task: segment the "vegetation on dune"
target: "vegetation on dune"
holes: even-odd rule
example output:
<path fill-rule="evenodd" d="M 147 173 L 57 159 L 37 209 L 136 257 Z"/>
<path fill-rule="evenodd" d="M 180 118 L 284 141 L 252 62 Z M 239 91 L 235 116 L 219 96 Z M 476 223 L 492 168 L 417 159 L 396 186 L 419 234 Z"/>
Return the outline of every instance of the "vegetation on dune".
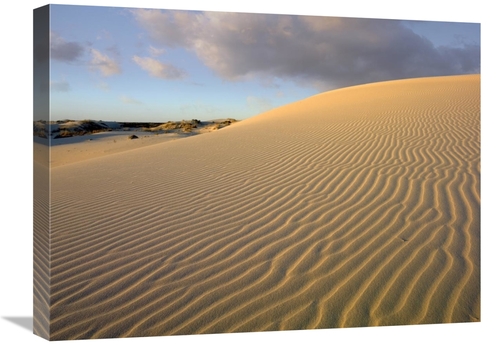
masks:
<path fill-rule="evenodd" d="M 38 137 L 46 139 L 48 138 L 45 121 L 34 121 L 33 128 L 33 135 Z"/>
<path fill-rule="evenodd" d="M 230 118 L 228 119 L 213 121 L 207 121 L 203 122 L 197 119 L 176 121 L 169 121 L 165 123 L 143 122 L 117 122 L 117 127 L 110 128 L 105 122 L 86 119 L 81 121 L 67 120 L 60 120 L 48 122 L 44 121 L 35 121 L 33 129 L 34 135 L 44 138 L 53 135 L 53 139 L 65 138 L 115 130 L 129 131 L 132 130 L 139 130 L 147 132 L 155 132 L 155 134 L 176 132 L 187 133 L 192 133 L 196 129 L 200 129 L 205 128 L 215 130 L 228 126 L 238 120 Z"/>
<path fill-rule="evenodd" d="M 64 138 L 89 134 L 109 131 L 113 130 L 107 126 L 104 122 L 99 122 L 91 120 L 84 120 L 79 122 L 78 122 L 73 126 L 67 126 L 68 122 L 63 123 L 59 124 L 61 127 L 57 129 L 53 132 L 58 133 L 54 138 L 55 139 L 60 138 Z"/>

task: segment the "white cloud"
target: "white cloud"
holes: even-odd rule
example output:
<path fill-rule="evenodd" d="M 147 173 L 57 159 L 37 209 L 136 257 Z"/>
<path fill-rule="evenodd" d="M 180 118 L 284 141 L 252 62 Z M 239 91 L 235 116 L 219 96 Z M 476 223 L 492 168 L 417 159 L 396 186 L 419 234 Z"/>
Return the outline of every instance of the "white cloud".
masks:
<path fill-rule="evenodd" d="M 91 48 L 92 58 L 90 62 L 90 68 L 93 70 L 97 70 L 104 76 L 109 76 L 121 73 L 121 69 L 118 63 L 114 60 L 108 56 L 98 51 L 97 49 Z"/>
<path fill-rule="evenodd" d="M 164 63 L 149 57 L 144 57 L 134 56 L 133 61 L 144 70 L 148 72 L 150 76 L 163 79 L 182 79 L 185 75 L 185 71 L 181 70 L 170 64 Z"/>
<path fill-rule="evenodd" d="M 479 45 L 449 48 L 436 47 L 427 39 L 415 33 L 401 21 L 391 20 L 322 17 L 211 12 L 147 10 L 132 11 L 139 24 L 143 26 L 157 43 L 169 47 L 182 47 L 195 53 L 203 63 L 228 81 L 246 78 L 266 78 L 275 77 L 326 89 L 376 81 L 425 76 L 475 73 L 479 72 Z"/>
<path fill-rule="evenodd" d="M 109 40 L 113 37 L 112 36 L 110 32 L 106 30 L 103 30 L 97 35 L 96 40 Z"/>
<path fill-rule="evenodd" d="M 165 53 L 165 49 L 158 48 L 151 46 L 150 45 L 149 50 L 151 55 L 157 57 Z"/>

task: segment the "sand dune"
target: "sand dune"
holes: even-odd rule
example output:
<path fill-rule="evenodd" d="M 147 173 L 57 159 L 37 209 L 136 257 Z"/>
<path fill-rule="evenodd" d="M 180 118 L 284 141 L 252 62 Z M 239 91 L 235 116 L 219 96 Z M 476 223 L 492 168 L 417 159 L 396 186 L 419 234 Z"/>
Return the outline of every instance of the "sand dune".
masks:
<path fill-rule="evenodd" d="M 402 80 L 364 85 L 328 92 L 268 112 L 216 132 L 125 151 L 51 168 L 51 339 L 66 339 L 277 330 L 479 321 L 480 317 L 480 222 L 480 82 L 479 75 Z"/>
<path fill-rule="evenodd" d="M 204 134 L 222 129 L 237 121 L 233 119 L 217 119 L 208 121 L 193 120 L 189 121 L 172 121 L 158 125 L 151 123 L 109 122 L 88 120 L 80 121 L 70 121 L 46 124 L 39 121 L 34 123 L 34 134 L 38 136 L 34 140 L 35 161 L 39 152 L 49 145 L 47 137 L 51 137 L 51 146 L 50 167 L 56 167 L 98 157 L 101 157 L 120 152 L 128 151 L 136 148 L 143 147 L 200 134 Z M 42 155 L 41 164 L 46 166 L 49 161 Z M 138 140 L 130 140 L 130 136 L 135 136 Z M 140 127 L 142 125 L 147 127 Z"/>

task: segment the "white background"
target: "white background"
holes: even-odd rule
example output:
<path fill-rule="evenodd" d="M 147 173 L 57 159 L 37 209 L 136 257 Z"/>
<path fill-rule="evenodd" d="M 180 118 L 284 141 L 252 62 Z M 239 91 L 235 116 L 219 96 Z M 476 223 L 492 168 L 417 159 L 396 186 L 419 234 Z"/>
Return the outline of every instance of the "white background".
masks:
<path fill-rule="evenodd" d="M 203 1 L 102 0 L 98 1 L 65 1 L 58 4 L 111 6 L 272 13 L 303 14 L 354 17 L 452 21 L 481 23 L 482 137 L 481 200 L 481 323 L 359 328 L 324 330 L 212 335 L 94 340 L 82 340 L 77 343 L 106 344 L 197 344 L 201 342 L 211 344 L 255 344 L 282 343 L 301 344 L 313 341 L 333 343 L 410 344 L 489 344 L 498 342 L 499 337 L 496 331 L 500 324 L 499 285 L 497 281 L 499 257 L 499 235 L 498 166 L 495 158 L 499 156 L 500 146 L 498 138 L 498 104 L 500 96 L 497 46 L 500 42 L 495 34 L 500 32 L 493 1 L 421 0 L 417 1 L 361 0 L 349 0 L 342 4 L 337 1 L 307 0 L 298 2 L 262 0 L 249 0 L 245 2 L 219 0 Z M 0 10 L 1 39 L 1 78 L 2 129 L 0 133 L 1 155 L 0 253 L 1 257 L 0 288 L 0 344 L 40 344 L 46 342 L 24 326 L 8 319 L 18 317 L 27 318 L 32 317 L 32 59 L 32 9 L 48 4 L 41 1 L 11 1 Z"/>

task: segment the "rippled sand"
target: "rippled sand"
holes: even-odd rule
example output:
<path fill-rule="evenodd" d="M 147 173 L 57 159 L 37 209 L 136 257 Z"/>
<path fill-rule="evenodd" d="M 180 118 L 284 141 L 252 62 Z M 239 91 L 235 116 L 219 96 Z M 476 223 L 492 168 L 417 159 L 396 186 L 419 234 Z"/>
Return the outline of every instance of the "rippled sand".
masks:
<path fill-rule="evenodd" d="M 400 80 L 363 85 L 324 93 L 231 125 L 223 130 L 78 161 L 51 168 L 51 276 L 50 339 L 68 339 L 277 330 L 480 321 L 480 79 L 479 75 Z M 41 253 L 48 252 L 41 235 L 35 235 L 35 285 L 42 291 L 47 281 Z M 47 297 L 42 293 L 34 298 L 42 311 Z"/>

